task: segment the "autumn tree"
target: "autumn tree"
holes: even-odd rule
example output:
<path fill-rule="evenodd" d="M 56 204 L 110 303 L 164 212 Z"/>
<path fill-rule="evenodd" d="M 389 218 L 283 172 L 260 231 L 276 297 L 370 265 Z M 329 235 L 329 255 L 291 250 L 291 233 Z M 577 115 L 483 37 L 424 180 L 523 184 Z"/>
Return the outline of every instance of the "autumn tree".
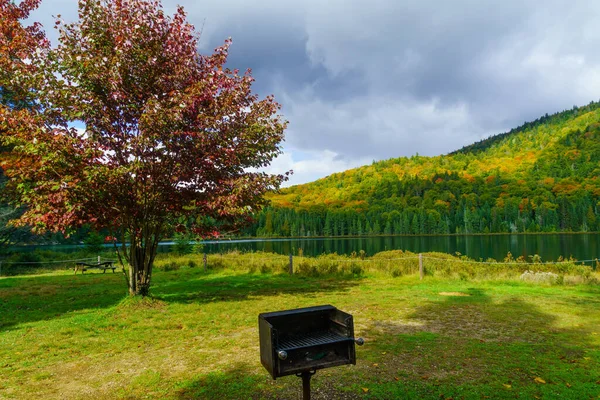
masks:
<path fill-rule="evenodd" d="M 148 295 L 157 247 L 169 226 L 182 218 L 193 219 L 193 231 L 199 235 L 213 235 L 224 229 L 235 229 L 250 220 L 254 212 L 264 203 L 263 193 L 279 187 L 285 176 L 257 172 L 279 154 L 286 123 L 277 113 L 280 107 L 271 95 L 261 99 L 251 91 L 253 79 L 249 70 L 242 74 L 225 66 L 231 41 L 227 40 L 209 56 L 197 53 L 197 34 L 180 7 L 173 16 L 166 16 L 158 0 L 80 0 L 79 21 L 69 24 L 58 22 L 59 42 L 57 48 L 38 52 L 33 61 L 42 70 L 26 78 L 34 86 L 43 126 L 24 124 L 10 132 L 9 138 L 21 160 L 6 167 L 10 179 L 9 187 L 21 201 L 31 205 L 17 223 L 32 225 L 38 231 L 68 231 L 83 224 L 109 229 L 121 244 L 120 251 L 129 266 L 126 276 L 131 295 Z"/>
<path fill-rule="evenodd" d="M 15 78 L 24 74 L 30 74 L 37 66 L 29 62 L 36 50 L 49 46 L 39 23 L 34 23 L 29 26 L 24 26 L 21 22 L 29 17 L 30 12 L 39 6 L 40 0 L 25 0 L 17 4 L 9 0 L 0 0 L 0 138 L 5 137 L 7 130 L 20 121 L 27 121 L 31 123 L 31 110 L 34 106 L 28 86 Z M 29 232 L 26 228 L 19 229 L 8 224 L 9 219 L 19 216 L 22 211 L 21 207 L 11 207 L 2 199 L 0 203 L 0 243 L 4 244 L 16 240 Z M 0 141 L 0 151 L 5 159 L 9 159 L 11 147 Z M 6 182 L 6 177 L 0 168 L 0 193 L 4 194 L 3 189 Z"/>
<path fill-rule="evenodd" d="M 29 26 L 23 26 L 21 22 L 29 17 L 30 13 L 39 6 L 40 0 L 24 0 L 17 4 L 11 0 L 0 0 L 0 107 L 13 108 L 21 108 L 30 104 L 29 100 L 28 87 L 19 84 L 14 78 L 19 73 L 32 71 L 37 67 L 28 61 L 37 49 L 49 46 L 39 23 L 34 23 Z"/>

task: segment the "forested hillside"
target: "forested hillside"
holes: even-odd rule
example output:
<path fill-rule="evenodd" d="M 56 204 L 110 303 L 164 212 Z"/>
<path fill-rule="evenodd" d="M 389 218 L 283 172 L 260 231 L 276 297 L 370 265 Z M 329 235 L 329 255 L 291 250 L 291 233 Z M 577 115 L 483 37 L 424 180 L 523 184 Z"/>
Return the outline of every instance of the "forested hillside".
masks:
<path fill-rule="evenodd" d="M 260 236 L 290 236 L 392 234 L 436 234 L 459 233 L 583 231 L 600 231 L 600 103 L 593 102 L 584 107 L 578 107 L 527 123 L 506 133 L 497 135 L 449 154 L 435 157 L 412 156 L 386 160 L 332 175 L 314 182 L 285 189 L 271 196 L 272 206 L 261 213 L 256 224 L 247 230 L 246 234 Z"/>

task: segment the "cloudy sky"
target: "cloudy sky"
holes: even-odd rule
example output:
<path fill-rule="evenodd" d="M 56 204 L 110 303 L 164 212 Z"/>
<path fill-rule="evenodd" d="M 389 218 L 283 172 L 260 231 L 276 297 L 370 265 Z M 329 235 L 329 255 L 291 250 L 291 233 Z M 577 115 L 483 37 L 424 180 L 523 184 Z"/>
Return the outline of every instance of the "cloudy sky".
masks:
<path fill-rule="evenodd" d="M 600 99 L 600 24 L 600 2 L 571 0 L 512 0 L 492 1 L 470 0 L 253 0 L 163 0 L 164 7 L 171 15 L 178 3 L 186 9 L 190 21 L 201 31 L 200 52 L 209 53 L 227 37 L 233 38 L 229 64 L 236 69 L 252 68 L 256 82 L 254 88 L 261 95 L 273 94 L 283 106 L 283 113 L 289 122 L 283 154 L 268 168 L 272 172 L 295 171 L 288 185 L 308 182 L 335 172 L 391 157 L 444 154 L 491 135 L 503 132 L 542 115 Z M 55 38 L 52 15 L 61 14 L 64 21 L 73 21 L 77 16 L 76 0 L 42 0 L 42 5 L 31 18 L 43 23 L 51 38 Z"/>

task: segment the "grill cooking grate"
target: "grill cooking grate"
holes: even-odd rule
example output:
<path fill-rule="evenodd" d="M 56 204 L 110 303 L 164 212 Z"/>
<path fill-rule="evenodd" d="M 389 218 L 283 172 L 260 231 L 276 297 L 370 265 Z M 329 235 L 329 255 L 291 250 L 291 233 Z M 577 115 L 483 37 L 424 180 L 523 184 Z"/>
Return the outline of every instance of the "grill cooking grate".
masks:
<path fill-rule="evenodd" d="M 349 340 L 353 340 L 330 331 L 322 331 L 320 332 L 315 332 L 307 334 L 292 336 L 284 338 L 279 343 L 277 350 L 288 350 L 301 347 L 312 346 Z"/>

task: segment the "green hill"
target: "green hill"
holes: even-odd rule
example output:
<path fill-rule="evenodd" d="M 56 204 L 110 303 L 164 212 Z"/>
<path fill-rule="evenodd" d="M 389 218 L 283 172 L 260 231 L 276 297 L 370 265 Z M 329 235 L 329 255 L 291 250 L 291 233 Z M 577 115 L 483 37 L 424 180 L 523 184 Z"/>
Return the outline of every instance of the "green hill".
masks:
<path fill-rule="evenodd" d="M 271 196 L 272 206 L 260 213 L 256 224 L 245 233 L 260 236 L 289 236 L 391 234 L 431 234 L 509 232 L 596 231 L 600 228 L 599 210 L 600 192 L 600 103 L 593 102 L 585 106 L 542 117 L 505 133 L 499 134 L 446 155 L 431 157 L 416 156 L 391 159 L 334 174 L 311 183 L 291 187 Z"/>

